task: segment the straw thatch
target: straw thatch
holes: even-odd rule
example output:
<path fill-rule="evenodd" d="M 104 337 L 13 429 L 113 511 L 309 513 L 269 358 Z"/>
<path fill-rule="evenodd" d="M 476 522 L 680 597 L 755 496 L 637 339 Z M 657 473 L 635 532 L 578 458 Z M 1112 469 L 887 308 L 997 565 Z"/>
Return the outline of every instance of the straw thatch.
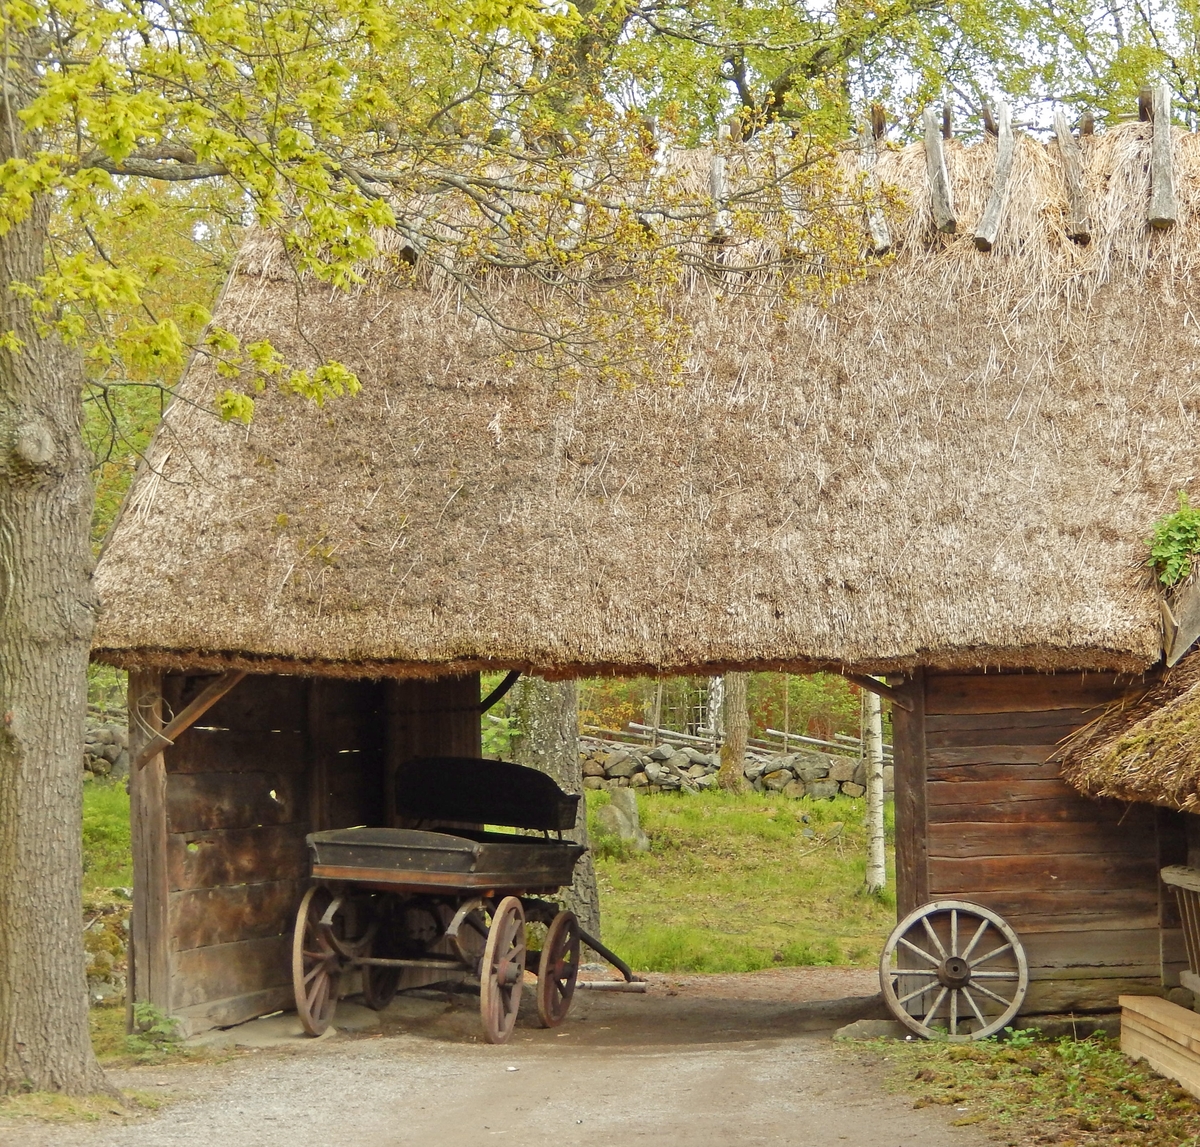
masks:
<path fill-rule="evenodd" d="M 1085 795 L 1151 803 L 1183 811 L 1200 812 L 1200 653 L 1192 653 L 1143 693 L 1125 698 L 1070 738 L 1056 756 L 1062 765 L 1062 777 Z"/>
<path fill-rule="evenodd" d="M 343 360 L 362 377 L 362 394 L 318 409 L 268 388 L 249 428 L 221 422 L 203 409 L 223 385 L 202 362 L 189 372 L 105 549 L 97 575 L 103 605 L 95 655 L 116 664 L 262 665 L 295 671 L 428 673 L 482 665 L 528 667 L 550 672 L 841 665 L 879 672 L 913 666 L 1144 669 L 1162 656 L 1158 605 L 1145 568 L 1144 537 L 1196 474 L 1200 137 L 1176 132 L 1180 225 L 1165 234 L 1147 230 L 1149 125 L 1133 124 L 1085 141 L 1094 238 L 1084 249 L 1065 238 L 1066 200 L 1057 146 L 1019 139 L 1005 218 L 993 253 L 978 253 L 969 237 L 990 193 L 994 144 L 947 149 L 961 232 L 952 240 L 932 233 L 922 147 L 883 154 L 879 174 L 913 206 L 892 211 L 896 259 L 830 298 L 785 305 L 731 277 L 694 276 L 666 302 L 685 329 L 681 379 L 620 385 L 587 364 L 568 380 L 519 356 L 446 285 L 397 286 L 380 273 L 352 293 L 290 280 L 272 243 L 251 243 L 217 316 L 246 339 L 268 336 L 297 361 Z M 508 280 L 488 289 L 495 313 L 520 314 L 524 288 Z"/>

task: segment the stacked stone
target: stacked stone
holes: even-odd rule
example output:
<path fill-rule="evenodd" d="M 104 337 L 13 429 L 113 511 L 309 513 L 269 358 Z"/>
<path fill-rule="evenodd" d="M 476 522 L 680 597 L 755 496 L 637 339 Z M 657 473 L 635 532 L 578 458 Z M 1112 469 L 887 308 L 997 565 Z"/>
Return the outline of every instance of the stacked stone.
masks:
<path fill-rule="evenodd" d="M 89 725 L 85 734 L 84 749 L 84 771 L 94 777 L 125 777 L 129 770 L 128 736 L 126 728 L 113 724 Z"/>
<path fill-rule="evenodd" d="M 695 792 L 716 787 L 720 761 L 716 753 L 704 753 L 692 747 L 678 747 L 666 742 L 648 750 L 636 745 L 623 746 L 588 738 L 580 738 L 579 749 L 585 790 L 633 788 L 652 793 L 667 791 Z M 839 794 L 858 798 L 865 794 L 865 764 L 856 757 L 805 750 L 786 754 L 748 753 L 744 776 L 751 787 L 757 792 L 779 792 L 793 798 L 829 799 Z M 893 786 L 893 766 L 884 765 L 884 791 L 891 793 Z"/>

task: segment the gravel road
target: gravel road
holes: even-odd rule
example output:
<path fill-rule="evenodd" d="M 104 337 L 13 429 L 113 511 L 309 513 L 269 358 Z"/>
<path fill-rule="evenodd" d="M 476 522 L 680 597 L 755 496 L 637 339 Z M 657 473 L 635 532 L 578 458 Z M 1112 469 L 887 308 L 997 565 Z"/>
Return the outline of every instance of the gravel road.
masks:
<path fill-rule="evenodd" d="M 829 1040 L 832 1027 L 850 1018 L 847 1006 L 819 1002 L 822 995 L 864 994 L 874 985 L 862 972 L 825 969 L 809 976 L 767 973 L 756 976 L 656 978 L 646 996 L 580 993 L 564 1028 L 545 1032 L 531 1023 L 531 1005 L 509 1045 L 497 1048 L 479 1042 L 476 1006 L 470 996 L 427 994 L 398 1001 L 375 1031 L 285 1049 L 237 1053 L 223 1060 L 115 1071 L 117 1085 L 160 1096 L 166 1104 L 154 1115 L 67 1127 L 25 1123 L 0 1126 L 0 1147 L 416 1147 L 467 1147 L 489 1142 L 568 1144 L 572 1147 L 800 1145 L 811 1147 L 977 1147 L 989 1140 L 975 1127 L 952 1128 L 944 1109 L 912 1110 L 910 1099 L 885 1093 L 881 1066 L 864 1065 Z"/>

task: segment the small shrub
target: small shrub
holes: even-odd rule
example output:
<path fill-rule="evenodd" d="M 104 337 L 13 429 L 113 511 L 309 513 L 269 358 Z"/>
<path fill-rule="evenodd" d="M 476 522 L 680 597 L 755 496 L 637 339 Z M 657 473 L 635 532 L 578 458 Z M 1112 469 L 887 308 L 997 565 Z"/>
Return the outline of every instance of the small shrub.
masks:
<path fill-rule="evenodd" d="M 152 1004 L 140 1002 L 133 1005 L 135 1031 L 126 1037 L 126 1048 L 132 1054 L 144 1059 L 154 1059 L 166 1056 L 180 1043 L 177 1021 Z"/>
<path fill-rule="evenodd" d="M 1158 580 L 1164 587 L 1172 587 L 1190 578 L 1195 560 L 1200 554 L 1200 508 L 1191 508 L 1186 493 L 1179 491 L 1179 509 L 1159 519 L 1154 525 L 1152 537 L 1147 540 L 1151 555 L 1148 563 L 1155 571 Z"/>

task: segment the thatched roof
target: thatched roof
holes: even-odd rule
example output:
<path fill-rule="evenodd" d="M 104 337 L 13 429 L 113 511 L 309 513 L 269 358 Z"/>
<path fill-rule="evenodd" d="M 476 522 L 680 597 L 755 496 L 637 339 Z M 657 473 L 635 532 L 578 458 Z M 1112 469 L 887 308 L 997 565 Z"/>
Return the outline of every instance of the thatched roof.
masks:
<path fill-rule="evenodd" d="M 1192 653 L 1143 693 L 1131 695 L 1113 706 L 1067 741 L 1058 755 L 1064 778 L 1085 795 L 1151 803 L 1183 811 L 1200 812 L 1200 653 Z"/>
<path fill-rule="evenodd" d="M 361 394 L 318 409 L 268 388 L 248 429 L 204 412 L 223 384 L 203 362 L 189 371 L 108 542 L 96 575 L 102 601 L 95 656 L 117 664 L 273 665 L 299 671 L 425 673 L 487 665 L 559 673 L 838 665 L 879 672 L 914 666 L 1143 670 L 1161 657 L 1159 608 L 1145 568 L 1144 537 L 1196 475 L 1200 259 L 1200 136 L 1175 133 L 1180 225 L 1163 234 L 1147 229 L 1149 125 L 1134 123 L 1084 141 L 1094 235 L 1086 248 L 1066 239 L 1066 200 L 1057 145 L 1019 138 L 1009 200 L 995 250 L 980 254 L 970 235 L 987 202 L 995 145 L 949 145 L 948 162 L 961 225 L 954 239 L 933 232 L 921 146 L 883 154 L 879 174 L 913 206 L 893 212 L 894 260 L 828 299 L 783 306 L 727 278 L 693 277 L 670 300 L 689 323 L 683 378 L 621 387 L 591 368 L 569 382 L 508 351 L 448 286 L 399 287 L 380 277 L 351 292 L 291 280 L 271 243 L 251 243 L 223 298 L 218 319 L 248 340 L 268 336 L 297 361 L 344 360 L 364 381 Z M 492 305 L 516 308 L 521 287 L 498 286 Z"/>

